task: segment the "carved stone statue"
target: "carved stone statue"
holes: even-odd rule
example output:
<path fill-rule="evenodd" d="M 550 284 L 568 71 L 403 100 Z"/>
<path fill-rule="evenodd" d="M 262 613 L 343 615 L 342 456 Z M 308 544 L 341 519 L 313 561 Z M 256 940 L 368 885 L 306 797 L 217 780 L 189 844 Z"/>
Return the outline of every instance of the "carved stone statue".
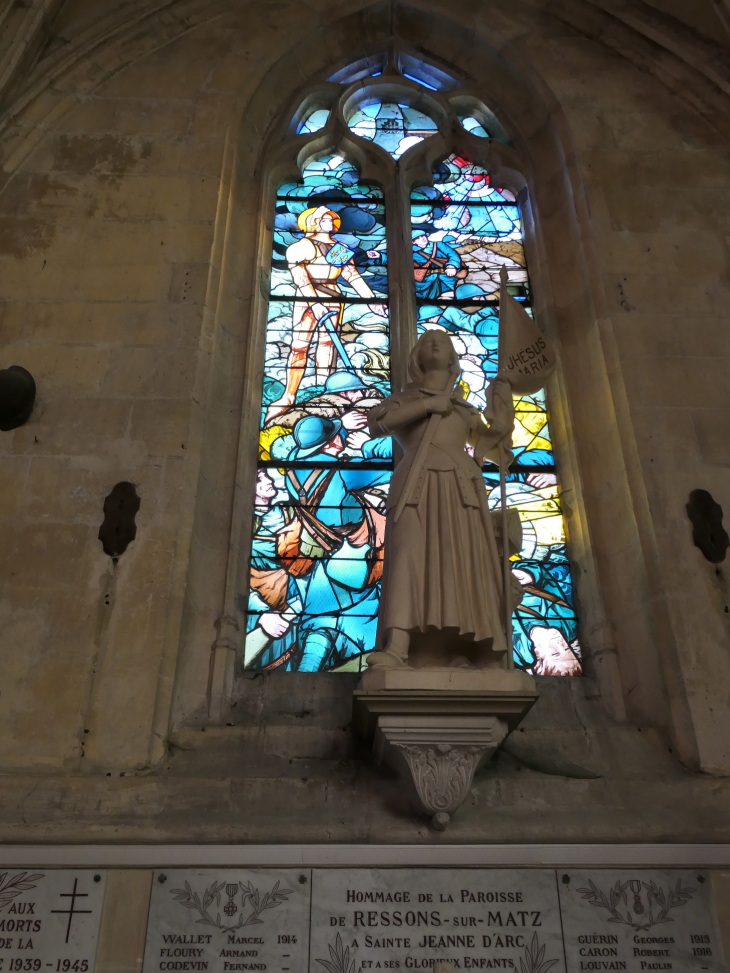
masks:
<path fill-rule="evenodd" d="M 498 376 L 488 389 L 488 409 L 483 412 L 468 404 L 454 388 L 460 373 L 457 355 L 446 332 L 432 330 L 424 333 L 412 350 L 409 361 L 409 383 L 401 393 L 391 395 L 369 413 L 370 432 L 376 436 L 393 436 L 405 453 L 391 481 L 387 509 L 385 557 L 376 651 L 369 656 L 368 664 L 374 668 L 451 666 L 484 668 L 497 666 L 506 651 L 501 565 L 481 469 L 485 457 L 495 460 L 500 441 L 510 438 L 515 418 L 510 383 Z M 474 459 L 464 450 L 468 443 L 474 449 Z"/>

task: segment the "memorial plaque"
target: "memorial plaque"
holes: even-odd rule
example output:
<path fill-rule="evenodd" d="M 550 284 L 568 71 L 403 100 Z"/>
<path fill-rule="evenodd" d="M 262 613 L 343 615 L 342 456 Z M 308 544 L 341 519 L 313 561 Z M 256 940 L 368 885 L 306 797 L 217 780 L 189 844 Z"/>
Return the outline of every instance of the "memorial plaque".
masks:
<path fill-rule="evenodd" d="M 196 971 L 223 973 L 230 971 L 266 970 L 278 973 L 303 973 L 308 963 L 311 874 L 308 869 L 211 869 L 201 870 L 175 869 L 158 871 L 154 875 L 143 969 L 145 973 Z"/>
<path fill-rule="evenodd" d="M 105 871 L 54 869 L 21 869 L 0 871 L 0 973 L 23 971 L 49 973 L 93 973 L 106 878 Z"/>
<path fill-rule="evenodd" d="M 654 870 L 626 869 L 619 871 L 599 870 L 559 871 L 558 875 L 568 973 L 621 970 L 631 973 L 650 973 L 654 971 L 673 971 L 677 973 L 725 973 L 726 969 L 713 903 L 710 876 L 698 870 Z"/>
<path fill-rule="evenodd" d="M 455 970 L 514 970 L 520 973 L 565 973 L 556 872 L 542 870 L 410 869 L 320 869 L 313 871 L 310 973 L 359 973 L 363 971 L 430 969 L 437 959 L 453 962 Z"/>

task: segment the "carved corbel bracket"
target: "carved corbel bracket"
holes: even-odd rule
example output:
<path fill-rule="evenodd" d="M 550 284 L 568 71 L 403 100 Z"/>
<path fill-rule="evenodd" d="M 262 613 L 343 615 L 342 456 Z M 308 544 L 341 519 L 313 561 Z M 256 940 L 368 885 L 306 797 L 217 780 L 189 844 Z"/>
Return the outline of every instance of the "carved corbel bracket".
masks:
<path fill-rule="evenodd" d="M 375 752 L 380 761 L 390 763 L 413 788 L 411 799 L 418 809 L 431 817 L 431 823 L 436 830 L 445 830 L 452 815 L 467 798 L 476 771 L 481 763 L 492 755 L 507 734 L 507 724 L 495 717 L 403 716 L 396 717 L 380 716 L 375 741 Z"/>
<path fill-rule="evenodd" d="M 354 700 L 354 727 L 361 736 L 373 741 L 373 752 L 378 763 L 390 765 L 401 777 L 417 810 L 429 816 L 435 830 L 445 830 L 452 815 L 464 803 L 471 789 L 474 775 L 481 763 L 489 759 L 510 731 L 515 728 L 537 699 L 534 679 L 523 672 L 500 670 L 400 669 L 394 670 L 376 669 L 365 673 Z"/>

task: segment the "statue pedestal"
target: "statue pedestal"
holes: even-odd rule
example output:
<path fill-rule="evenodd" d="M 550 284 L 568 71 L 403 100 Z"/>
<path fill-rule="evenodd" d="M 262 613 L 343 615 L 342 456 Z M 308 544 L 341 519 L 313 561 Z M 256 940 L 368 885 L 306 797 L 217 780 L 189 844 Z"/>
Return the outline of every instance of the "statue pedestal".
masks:
<path fill-rule="evenodd" d="M 493 754 L 507 734 L 519 724 L 538 697 L 533 678 L 520 670 L 493 669 L 405 668 L 383 669 L 367 669 L 354 696 L 353 726 L 361 736 L 372 741 L 376 761 L 392 766 L 403 779 L 418 810 L 430 816 L 432 825 L 438 830 L 445 830 L 452 815 L 467 798 L 476 769 Z"/>

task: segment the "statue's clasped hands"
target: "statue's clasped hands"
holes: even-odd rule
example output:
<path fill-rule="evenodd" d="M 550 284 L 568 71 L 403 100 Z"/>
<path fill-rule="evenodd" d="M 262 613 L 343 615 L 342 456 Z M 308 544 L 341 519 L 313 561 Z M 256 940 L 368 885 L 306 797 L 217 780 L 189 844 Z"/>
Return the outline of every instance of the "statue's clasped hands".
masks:
<path fill-rule="evenodd" d="M 448 393 L 444 392 L 430 395 L 426 401 L 426 414 L 437 414 L 443 416 L 448 416 L 453 410 L 455 404 L 461 400 Z"/>

